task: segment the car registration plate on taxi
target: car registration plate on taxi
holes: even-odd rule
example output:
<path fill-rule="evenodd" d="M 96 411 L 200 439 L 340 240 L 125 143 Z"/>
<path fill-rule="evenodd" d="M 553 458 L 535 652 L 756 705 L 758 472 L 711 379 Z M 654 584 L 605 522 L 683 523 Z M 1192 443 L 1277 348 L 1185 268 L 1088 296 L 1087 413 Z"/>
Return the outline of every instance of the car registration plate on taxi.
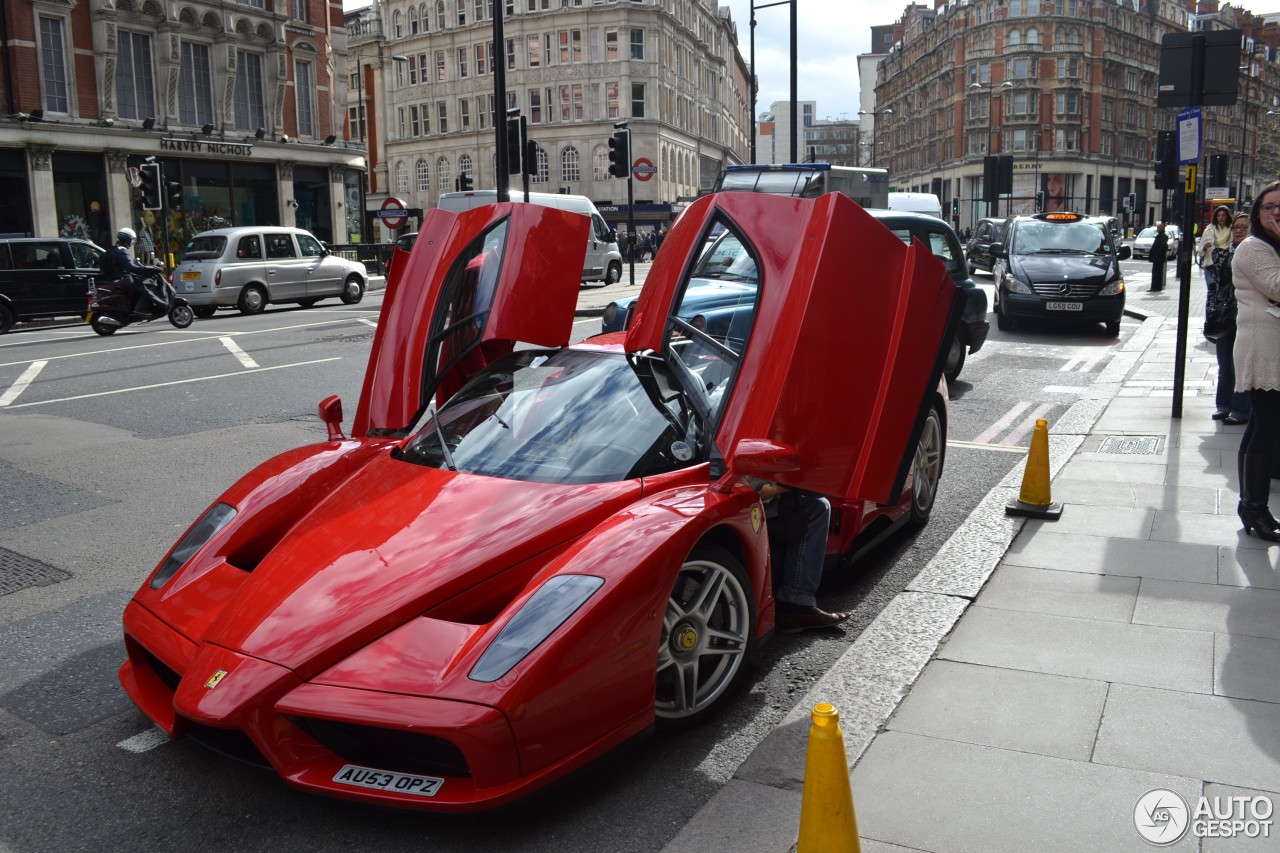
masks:
<path fill-rule="evenodd" d="M 1046 303 L 1046 310 L 1055 311 L 1079 311 L 1083 310 L 1083 303 L 1077 302 L 1068 302 L 1052 301 Z"/>
<path fill-rule="evenodd" d="M 182 280 L 186 281 L 193 280 L 199 280 L 201 277 L 201 272 L 197 271 L 191 271 L 182 273 Z"/>
<path fill-rule="evenodd" d="M 341 784 L 370 789 L 434 798 L 446 780 L 441 778 L 393 772 L 349 764 L 344 766 L 333 776 L 333 781 Z"/>

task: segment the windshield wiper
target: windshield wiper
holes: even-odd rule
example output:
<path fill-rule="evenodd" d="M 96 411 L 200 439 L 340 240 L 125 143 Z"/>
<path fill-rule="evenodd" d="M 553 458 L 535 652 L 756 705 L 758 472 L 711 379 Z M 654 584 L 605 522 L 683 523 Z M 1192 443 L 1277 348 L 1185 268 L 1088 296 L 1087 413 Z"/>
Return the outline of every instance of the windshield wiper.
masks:
<path fill-rule="evenodd" d="M 449 471 L 458 471 L 456 467 L 443 432 L 440 426 L 437 416 L 433 415 L 432 419 L 432 423 L 436 436 L 440 443 L 443 458 Z"/>

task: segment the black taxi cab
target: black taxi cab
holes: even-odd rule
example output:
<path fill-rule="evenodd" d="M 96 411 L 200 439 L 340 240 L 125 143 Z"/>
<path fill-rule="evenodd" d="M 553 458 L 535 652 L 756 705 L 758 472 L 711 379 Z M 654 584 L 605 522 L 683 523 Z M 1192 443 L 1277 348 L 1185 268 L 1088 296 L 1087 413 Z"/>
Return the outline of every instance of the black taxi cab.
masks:
<path fill-rule="evenodd" d="M 1084 320 L 1103 322 L 1109 335 L 1118 335 L 1125 304 L 1125 284 L 1119 262 L 1130 257 L 1130 248 L 1119 243 L 1112 234 L 1076 212 L 1057 212 L 1011 217 L 1004 224 L 1004 240 L 991 245 L 997 328 L 1010 331 L 1019 319 Z"/>

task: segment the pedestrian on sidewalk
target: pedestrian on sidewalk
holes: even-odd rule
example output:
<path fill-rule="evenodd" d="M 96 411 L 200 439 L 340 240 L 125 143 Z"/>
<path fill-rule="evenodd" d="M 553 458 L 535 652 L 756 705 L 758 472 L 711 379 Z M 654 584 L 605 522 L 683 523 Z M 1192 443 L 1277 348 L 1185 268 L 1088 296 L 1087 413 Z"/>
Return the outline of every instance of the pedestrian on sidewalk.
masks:
<path fill-rule="evenodd" d="M 1237 305 L 1237 335 L 1233 353 L 1236 372 L 1235 390 L 1248 392 L 1252 412 L 1241 442 L 1238 458 L 1241 497 L 1237 511 L 1247 535 L 1255 533 L 1264 540 L 1280 542 L 1280 525 L 1268 510 L 1270 482 L 1274 461 L 1280 451 L 1280 316 L 1271 312 L 1280 300 L 1280 180 L 1269 184 L 1258 194 L 1250 214 L 1250 234 L 1236 249 L 1231 265 Z"/>
<path fill-rule="evenodd" d="M 1213 253 L 1218 251 L 1227 252 L 1231 247 L 1231 223 L 1233 214 L 1230 208 L 1225 205 L 1218 205 L 1214 210 L 1212 222 L 1199 239 L 1197 253 L 1199 265 L 1203 268 L 1206 287 L 1211 291 L 1216 285 L 1216 270 Z"/>
<path fill-rule="evenodd" d="M 1152 272 L 1150 288 L 1150 292 L 1159 292 L 1163 290 L 1165 282 L 1167 253 L 1168 249 L 1168 238 L 1163 221 L 1156 225 L 1157 233 L 1150 248 L 1149 258 L 1152 268 Z"/>
<path fill-rule="evenodd" d="M 1214 292 L 1207 297 L 1206 314 L 1206 335 L 1215 342 L 1218 370 L 1215 400 L 1216 410 L 1211 418 L 1222 421 L 1226 425 L 1240 425 L 1248 422 L 1251 409 L 1248 394 L 1235 390 L 1235 376 L 1233 352 L 1236 335 L 1236 320 L 1238 311 L 1231 262 L 1234 257 L 1234 249 L 1248 236 L 1250 228 L 1249 215 L 1242 212 L 1236 214 L 1232 223 L 1232 248 L 1222 258 L 1217 270 L 1218 284 Z"/>

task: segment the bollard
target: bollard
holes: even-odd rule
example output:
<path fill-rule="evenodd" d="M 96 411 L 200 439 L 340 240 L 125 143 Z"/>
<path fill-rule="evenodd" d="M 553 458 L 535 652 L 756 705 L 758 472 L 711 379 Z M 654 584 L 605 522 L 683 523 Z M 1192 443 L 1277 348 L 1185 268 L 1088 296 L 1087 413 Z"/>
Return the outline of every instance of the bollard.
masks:
<path fill-rule="evenodd" d="M 806 759 L 799 832 L 796 853 L 860 853 L 860 845 L 848 770 L 838 710 L 830 703 L 820 703 L 813 708 Z"/>
<path fill-rule="evenodd" d="M 1038 419 L 1034 429 L 1019 497 L 1006 503 L 1006 514 L 1053 520 L 1060 518 L 1063 508 L 1063 504 L 1052 502 L 1050 494 L 1050 472 L 1047 425 L 1046 419 Z"/>

